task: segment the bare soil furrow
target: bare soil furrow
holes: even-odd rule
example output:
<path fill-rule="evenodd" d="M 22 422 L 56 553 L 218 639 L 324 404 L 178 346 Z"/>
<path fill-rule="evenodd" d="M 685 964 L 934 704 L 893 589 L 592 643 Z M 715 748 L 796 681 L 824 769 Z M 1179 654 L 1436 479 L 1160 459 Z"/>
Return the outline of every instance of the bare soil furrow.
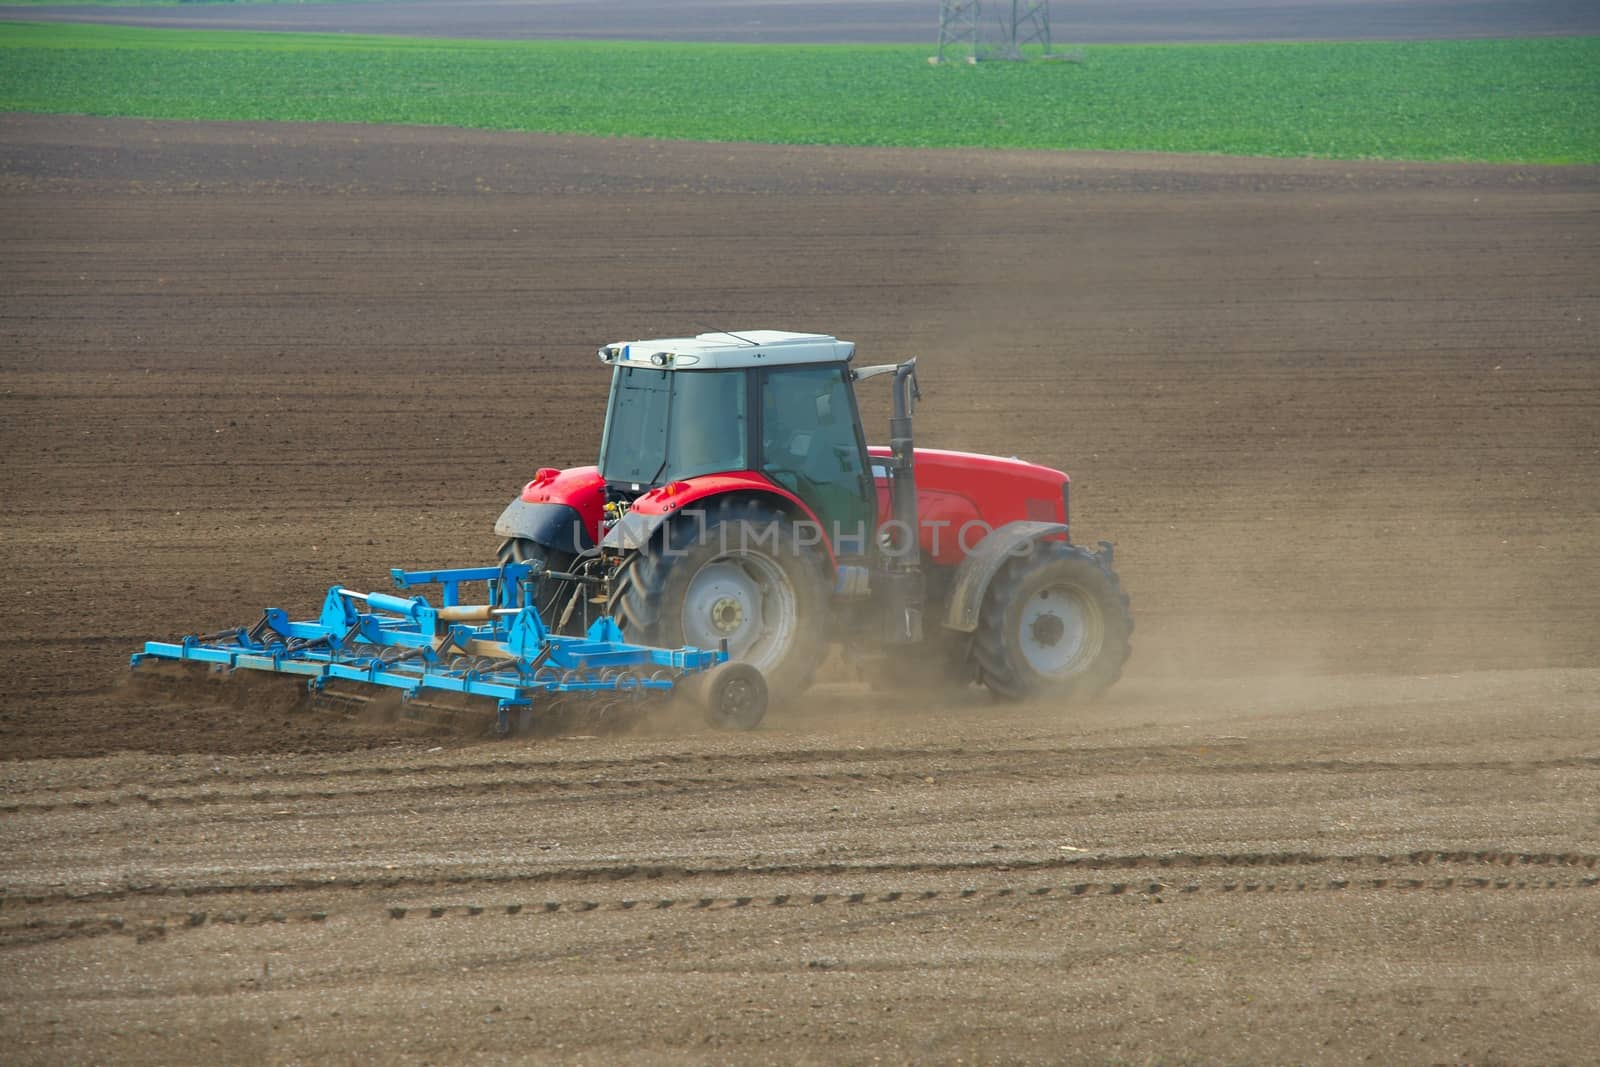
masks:
<path fill-rule="evenodd" d="M 338 890 L 386 890 L 512 884 L 592 883 L 724 878 L 849 876 L 897 874 L 945 874 L 990 873 L 1000 868 L 1010 871 L 1042 871 L 1312 867 L 1403 868 L 1442 865 L 1470 865 L 1515 868 L 1597 868 L 1600 855 L 1577 853 L 1519 852 L 1496 850 L 1422 850 L 1398 854 L 1323 855 L 1303 852 L 1268 853 L 1135 855 L 1092 857 L 1008 858 L 1003 864 L 935 861 L 713 865 L 634 865 L 550 866 L 521 870 L 462 870 L 446 874 L 374 873 L 368 876 L 294 877 L 182 883 L 142 882 L 101 889 L 40 893 L 0 891 L 0 910 L 39 905 L 127 900 L 178 896 L 192 898 L 233 894 L 288 894 Z"/>
<path fill-rule="evenodd" d="M 1031 903 L 1111 897 L 1147 897 L 1160 904 L 1213 894 L 1272 895 L 1382 891 L 1441 893 L 1451 891 L 1554 891 L 1593 890 L 1600 886 L 1600 876 L 1568 877 L 1508 877 L 1477 875 L 1430 877 L 1321 878 L 1309 875 L 1291 878 L 1195 881 L 1093 881 L 1024 885 L 981 885 L 951 890 L 927 888 L 814 892 L 800 891 L 753 895 L 711 895 L 568 899 L 486 904 L 449 903 L 361 909 L 367 918 L 403 920 L 630 912 L 715 913 L 747 908 L 811 908 L 820 906 L 913 905 L 923 908 L 961 902 L 1027 901 Z M 36 919 L 15 923 L 0 922 L 0 951 L 66 939 L 123 935 L 142 943 L 206 926 L 256 926 L 327 922 L 331 913 L 346 913 L 336 906 L 313 910 L 199 910 L 129 918 L 113 914 L 57 920 Z"/>
<path fill-rule="evenodd" d="M 1484 772 L 1523 775 L 1549 770 L 1600 768 L 1600 757 L 1579 756 L 1534 760 L 1395 761 L 1339 760 L 1268 762 L 1231 762 L 1212 760 L 1192 751 L 1175 760 L 1154 752 L 1124 764 L 1057 758 L 1039 761 L 1032 769 L 1012 763 L 1000 766 L 965 766 L 932 774 L 888 770 L 768 775 L 751 766 L 751 776 L 622 778 L 599 781 L 565 777 L 457 779 L 434 783 L 403 783 L 365 788 L 330 782 L 328 788 L 312 790 L 211 790 L 193 793 L 139 793 L 83 796 L 59 800 L 0 803 L 0 814 L 93 813 L 132 807 L 156 810 L 195 808 L 301 805 L 329 802 L 485 798 L 516 804 L 516 797 L 556 794 L 592 798 L 603 804 L 645 799 L 654 793 L 725 793 L 735 791 L 772 791 L 866 785 L 903 786 L 946 784 L 1028 785 L 1059 781 L 1083 775 L 1145 775 L 1161 769 L 1186 775 L 1272 775 L 1302 773 L 1348 774 L 1400 774 Z"/>

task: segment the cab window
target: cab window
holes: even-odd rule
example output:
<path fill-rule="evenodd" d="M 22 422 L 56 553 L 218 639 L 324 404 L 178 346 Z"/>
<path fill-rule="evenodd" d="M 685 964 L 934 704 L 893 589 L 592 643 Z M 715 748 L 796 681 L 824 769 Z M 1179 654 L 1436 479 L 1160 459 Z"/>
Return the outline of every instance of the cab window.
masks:
<path fill-rule="evenodd" d="M 850 387 L 843 367 L 836 364 L 772 369 L 762 374 L 760 423 L 763 472 L 804 501 L 821 519 L 825 534 L 839 555 L 863 555 L 873 522 L 874 501 Z"/>

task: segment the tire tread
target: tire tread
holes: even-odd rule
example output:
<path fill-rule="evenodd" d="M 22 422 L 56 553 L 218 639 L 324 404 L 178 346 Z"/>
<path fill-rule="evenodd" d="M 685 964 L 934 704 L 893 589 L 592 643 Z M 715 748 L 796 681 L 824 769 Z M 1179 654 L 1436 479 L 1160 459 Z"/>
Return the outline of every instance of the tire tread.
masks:
<path fill-rule="evenodd" d="M 986 591 L 971 651 L 983 684 L 1001 699 L 1016 701 L 1034 695 L 1038 687 L 1019 677 L 1007 648 L 1006 621 L 1009 606 L 1016 601 L 1019 590 L 1039 563 L 1037 554 L 1010 561 L 995 577 Z M 1074 560 L 1095 566 L 1105 578 L 1115 598 L 1122 626 L 1107 624 L 1108 640 L 1115 637 L 1114 647 L 1103 649 L 1099 657 L 1080 674 L 1059 684 L 1068 699 L 1092 699 L 1109 689 L 1119 678 L 1131 653 L 1134 622 L 1130 609 L 1131 601 L 1115 572 L 1100 555 L 1076 545 L 1047 542 L 1040 547 L 1046 562 Z"/>

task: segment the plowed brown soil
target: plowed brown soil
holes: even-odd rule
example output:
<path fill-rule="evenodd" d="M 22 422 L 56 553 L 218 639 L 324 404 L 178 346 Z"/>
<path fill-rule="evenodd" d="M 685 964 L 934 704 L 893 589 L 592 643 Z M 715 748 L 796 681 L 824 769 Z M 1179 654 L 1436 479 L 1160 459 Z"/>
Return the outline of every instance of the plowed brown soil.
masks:
<path fill-rule="evenodd" d="M 14 116 L 0 118 L 0 318 L 4 798 L 0 798 L 0 1033 L 7 1062 L 938 1061 L 1583 1062 L 1600 1043 L 1600 816 L 1600 356 L 1596 170 L 707 146 L 399 129 L 218 126 Z M 593 456 L 605 390 L 597 343 L 704 326 L 821 329 L 858 341 L 863 360 L 923 359 L 923 443 L 1027 456 L 1074 472 L 1077 537 L 1114 539 L 1140 627 L 1128 677 L 1102 705 L 1073 709 L 873 694 L 842 674 L 750 735 L 720 735 L 668 716 L 631 733 L 491 743 L 414 735 L 246 702 L 224 708 L 127 689 L 125 659 L 140 641 L 249 621 L 268 603 L 311 612 L 331 581 L 382 589 L 388 566 L 482 562 L 497 510 L 534 468 Z"/>

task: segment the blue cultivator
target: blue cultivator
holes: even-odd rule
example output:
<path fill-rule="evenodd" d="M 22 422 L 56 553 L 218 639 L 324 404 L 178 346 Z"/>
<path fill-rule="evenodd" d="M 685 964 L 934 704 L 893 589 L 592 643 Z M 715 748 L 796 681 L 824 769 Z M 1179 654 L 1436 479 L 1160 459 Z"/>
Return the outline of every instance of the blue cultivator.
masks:
<path fill-rule="evenodd" d="M 207 664 L 215 671 L 247 670 L 304 676 L 311 696 L 358 702 L 381 690 L 395 690 L 407 705 L 447 694 L 454 701 L 493 707 L 500 733 L 529 724 L 533 715 L 567 697 L 597 697 L 609 702 L 661 696 L 690 681 L 714 725 L 753 728 L 765 712 L 767 690 L 759 672 L 744 664 L 729 663 L 726 650 L 662 649 L 628 644 L 612 617 L 599 617 L 582 637 L 552 634 L 535 608 L 539 563 L 508 563 L 501 566 L 433 571 L 391 571 L 400 591 L 433 584 L 443 588 L 438 607 L 419 596 L 356 592 L 336 585 L 328 590 L 318 619 L 294 622 L 281 609 L 268 609 L 256 624 L 170 642 L 149 642 L 130 658 L 135 669 L 150 660 Z M 484 603 L 461 603 L 462 585 L 481 582 L 488 590 Z"/>

